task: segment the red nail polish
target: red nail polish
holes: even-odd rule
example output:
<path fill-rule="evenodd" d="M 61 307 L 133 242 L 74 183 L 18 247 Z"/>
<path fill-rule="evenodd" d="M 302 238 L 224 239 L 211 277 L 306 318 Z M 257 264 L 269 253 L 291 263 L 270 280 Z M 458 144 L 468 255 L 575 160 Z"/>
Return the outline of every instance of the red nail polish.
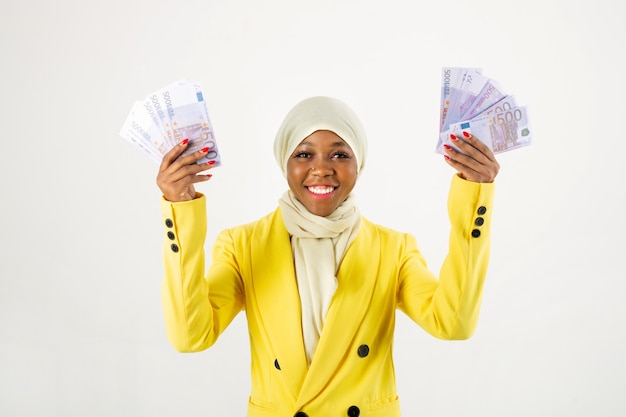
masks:
<path fill-rule="evenodd" d="M 454 134 L 450 134 L 450 139 L 454 141 L 459 139 L 454 135 Z"/>
<path fill-rule="evenodd" d="M 210 179 L 213 175 L 211 174 L 207 174 L 206 177 Z"/>
<path fill-rule="evenodd" d="M 203 148 L 199 151 L 202 153 L 207 153 L 209 149 L 210 148 L 206 147 L 204 148 Z"/>
<path fill-rule="evenodd" d="M 470 138 L 471 136 L 471 134 L 467 132 L 463 131 L 463 135 L 467 138 Z"/>
<path fill-rule="evenodd" d="M 448 150 L 452 149 L 449 145 L 445 144 L 443 145 L 444 147 L 444 149 Z"/>
<path fill-rule="evenodd" d="M 444 155 L 444 157 L 446 160 L 450 160 L 451 159 L 448 155 Z"/>
<path fill-rule="evenodd" d="M 214 160 L 210 160 L 212 161 L 208 161 L 207 164 L 208 165 L 213 165 L 217 162 Z"/>
<path fill-rule="evenodd" d="M 181 144 L 181 146 L 185 145 L 187 144 L 189 140 L 187 139 L 183 139 L 185 140 L 182 140 L 180 144 Z"/>

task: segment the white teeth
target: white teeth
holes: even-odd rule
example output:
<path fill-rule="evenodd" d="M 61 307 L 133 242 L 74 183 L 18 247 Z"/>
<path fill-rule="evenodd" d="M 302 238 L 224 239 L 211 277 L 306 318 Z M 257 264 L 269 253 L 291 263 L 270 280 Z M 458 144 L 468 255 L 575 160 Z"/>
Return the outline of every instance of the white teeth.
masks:
<path fill-rule="evenodd" d="M 329 187 L 331 186 L 326 187 L 322 186 L 318 186 L 316 187 L 308 187 L 308 190 L 315 194 L 327 194 L 332 192 L 333 190 L 334 192 L 334 187 Z"/>

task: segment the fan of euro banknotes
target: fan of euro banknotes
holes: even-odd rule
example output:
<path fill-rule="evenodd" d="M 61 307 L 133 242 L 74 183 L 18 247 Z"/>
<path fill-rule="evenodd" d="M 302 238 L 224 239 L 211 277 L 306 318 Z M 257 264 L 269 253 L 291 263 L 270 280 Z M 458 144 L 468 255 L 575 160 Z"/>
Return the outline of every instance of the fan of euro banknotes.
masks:
<path fill-rule="evenodd" d="M 498 83 L 482 74 L 482 70 L 478 68 L 444 67 L 442 71 L 440 120 L 440 132 L 436 152 L 444 154 L 443 149 L 444 144 L 455 147 L 450 138 L 451 134 L 457 135 L 464 131 L 472 134 L 487 144 L 494 153 L 499 153 L 530 145 L 532 138 L 526 106 L 519 106 L 512 95 L 505 93 Z"/>
<path fill-rule="evenodd" d="M 214 166 L 221 166 L 220 156 L 201 87 L 199 83 L 189 83 L 184 80 L 180 80 L 152 93 L 148 94 L 143 100 L 136 101 L 121 129 L 120 135 L 129 142 L 143 151 L 156 162 L 160 163 L 164 155 L 176 145 L 186 138 L 190 141 L 184 155 L 206 148 L 210 150 L 198 163 L 215 162 Z"/>

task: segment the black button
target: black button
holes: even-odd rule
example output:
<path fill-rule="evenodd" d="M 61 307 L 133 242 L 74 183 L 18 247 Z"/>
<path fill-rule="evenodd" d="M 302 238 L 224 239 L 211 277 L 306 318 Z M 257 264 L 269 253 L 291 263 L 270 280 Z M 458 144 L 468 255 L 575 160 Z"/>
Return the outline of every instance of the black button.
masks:
<path fill-rule="evenodd" d="M 176 253 L 177 252 L 179 251 L 179 247 L 175 244 L 172 244 L 171 246 L 171 250 Z"/>
<path fill-rule="evenodd" d="M 281 370 L 279 363 L 277 359 L 275 359 L 274 364 L 274 365 L 276 369 Z"/>
<path fill-rule="evenodd" d="M 295 417 L 307 417 L 309 416 L 305 413 L 301 411 L 297 412 L 294 416 Z"/>
<path fill-rule="evenodd" d="M 166 219 L 165 221 L 165 225 L 169 228 L 172 228 L 173 227 L 173 223 L 171 219 Z"/>
<path fill-rule="evenodd" d="M 477 211 L 477 212 L 479 215 L 483 215 L 485 214 L 487 210 L 486 207 L 482 206 L 480 206 Z"/>
<path fill-rule="evenodd" d="M 348 408 L 347 415 L 350 417 L 358 417 L 360 414 L 360 409 L 356 406 L 352 406 Z"/>
<path fill-rule="evenodd" d="M 168 230 L 167 235 L 170 240 L 174 240 L 175 238 L 175 234 L 173 232 L 169 231 Z"/>
<path fill-rule="evenodd" d="M 367 356 L 368 356 L 370 350 L 368 346 L 369 345 L 364 344 L 358 347 L 358 355 L 363 358 Z"/>
<path fill-rule="evenodd" d="M 480 217 L 477 217 L 475 220 L 475 224 L 478 226 L 482 226 L 484 223 L 484 218 Z"/>
<path fill-rule="evenodd" d="M 476 229 L 473 229 L 471 233 L 472 237 L 477 238 L 481 235 L 481 234 L 480 230 Z"/>

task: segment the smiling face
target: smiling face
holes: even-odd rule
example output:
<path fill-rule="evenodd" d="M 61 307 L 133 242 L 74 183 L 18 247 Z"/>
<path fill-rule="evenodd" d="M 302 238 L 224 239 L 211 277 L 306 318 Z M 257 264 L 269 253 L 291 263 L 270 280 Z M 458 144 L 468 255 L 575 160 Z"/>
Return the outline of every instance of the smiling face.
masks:
<path fill-rule="evenodd" d="M 320 130 L 311 134 L 298 145 L 290 156 L 287 163 L 287 178 L 290 189 L 296 197 L 307 209 L 310 213 L 324 217 L 330 215 L 348 196 L 355 186 L 357 177 L 357 164 L 355 156 L 349 145 L 333 132 L 325 130 Z"/>

